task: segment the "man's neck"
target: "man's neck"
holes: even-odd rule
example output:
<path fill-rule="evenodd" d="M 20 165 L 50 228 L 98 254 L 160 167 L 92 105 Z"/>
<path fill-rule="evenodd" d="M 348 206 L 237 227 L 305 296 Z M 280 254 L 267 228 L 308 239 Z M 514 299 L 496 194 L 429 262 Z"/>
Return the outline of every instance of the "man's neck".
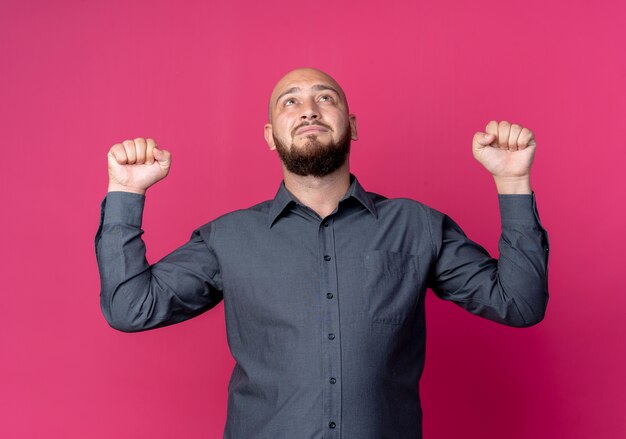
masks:
<path fill-rule="evenodd" d="M 313 210 L 322 218 L 324 218 L 334 211 L 337 206 L 339 201 L 346 193 L 350 185 L 350 180 L 349 161 L 347 161 L 338 169 L 332 173 L 322 177 L 304 176 L 297 175 L 290 172 L 283 167 L 284 182 L 286 187 L 300 202 Z"/>

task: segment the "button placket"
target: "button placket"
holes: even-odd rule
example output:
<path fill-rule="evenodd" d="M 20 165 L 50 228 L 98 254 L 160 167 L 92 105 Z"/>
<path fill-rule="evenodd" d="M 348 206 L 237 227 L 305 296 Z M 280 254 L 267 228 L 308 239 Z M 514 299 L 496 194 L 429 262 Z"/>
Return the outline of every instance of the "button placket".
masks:
<path fill-rule="evenodd" d="M 322 343 L 322 373 L 326 381 L 323 389 L 323 400 L 324 406 L 323 410 L 326 432 L 323 437 L 340 438 L 339 426 L 341 410 L 341 387 L 338 381 L 341 369 L 340 333 L 338 300 L 334 300 L 338 284 L 334 240 L 334 214 L 330 217 L 322 220 L 319 225 L 319 249 L 321 257 L 320 266 L 320 292 L 326 299 L 321 302 L 322 310 L 322 328 L 325 338 Z"/>

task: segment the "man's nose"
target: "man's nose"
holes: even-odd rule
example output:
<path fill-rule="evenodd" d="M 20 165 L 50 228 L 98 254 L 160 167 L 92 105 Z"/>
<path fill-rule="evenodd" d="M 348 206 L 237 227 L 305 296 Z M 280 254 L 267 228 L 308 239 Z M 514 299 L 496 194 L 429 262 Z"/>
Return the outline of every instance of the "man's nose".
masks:
<path fill-rule="evenodd" d="M 306 120 L 314 120 L 319 118 L 319 111 L 317 105 L 314 101 L 309 101 L 302 104 L 301 119 Z"/>

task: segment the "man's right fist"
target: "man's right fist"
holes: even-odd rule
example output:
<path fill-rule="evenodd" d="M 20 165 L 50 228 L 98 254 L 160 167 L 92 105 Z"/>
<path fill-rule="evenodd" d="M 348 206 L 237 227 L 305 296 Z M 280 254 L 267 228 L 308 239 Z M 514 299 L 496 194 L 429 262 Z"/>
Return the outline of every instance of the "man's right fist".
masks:
<path fill-rule="evenodd" d="M 151 139 L 136 138 L 132 140 L 126 140 L 121 143 L 113 145 L 108 152 L 109 191 L 123 191 L 144 194 L 150 186 L 167 176 L 171 163 L 171 153 L 165 150 L 158 149 L 155 141 Z"/>

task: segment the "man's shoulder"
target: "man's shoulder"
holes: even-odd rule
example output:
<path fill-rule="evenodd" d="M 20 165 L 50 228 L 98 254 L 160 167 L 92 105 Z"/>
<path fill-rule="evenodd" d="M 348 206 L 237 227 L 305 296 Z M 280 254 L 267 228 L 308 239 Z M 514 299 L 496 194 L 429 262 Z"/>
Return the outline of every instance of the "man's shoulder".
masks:
<path fill-rule="evenodd" d="M 213 227 L 223 227 L 238 226 L 246 224 L 263 224 L 267 222 L 269 211 L 272 205 L 272 200 L 266 200 L 248 207 L 237 209 L 219 215 L 213 219 L 199 227 L 199 229 L 208 230 Z"/>
<path fill-rule="evenodd" d="M 419 215 L 428 215 L 439 212 L 424 202 L 408 197 L 389 197 L 373 192 L 367 192 L 378 211 L 379 209 L 382 213 L 389 212 L 412 212 Z"/>

